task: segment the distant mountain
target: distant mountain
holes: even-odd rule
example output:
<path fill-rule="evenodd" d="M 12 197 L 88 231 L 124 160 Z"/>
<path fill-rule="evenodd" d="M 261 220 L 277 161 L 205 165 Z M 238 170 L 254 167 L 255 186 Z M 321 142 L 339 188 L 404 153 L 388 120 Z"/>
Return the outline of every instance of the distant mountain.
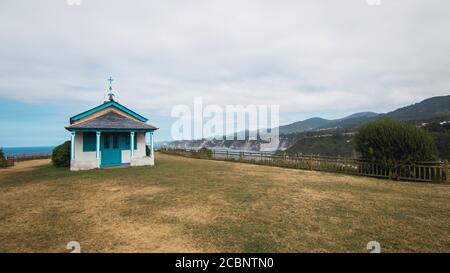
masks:
<path fill-rule="evenodd" d="M 280 144 L 278 148 L 280 150 L 288 149 L 292 146 L 291 152 L 306 152 L 326 154 L 330 153 L 349 154 L 351 142 L 346 142 L 350 139 L 342 138 L 333 138 L 332 135 L 341 134 L 347 132 L 351 133 L 359 126 L 369 121 L 384 117 L 413 122 L 450 121 L 450 95 L 430 98 L 418 103 L 383 114 L 379 114 L 372 112 L 363 112 L 357 113 L 338 119 L 330 120 L 317 117 L 312 118 L 279 127 L 280 137 Z M 196 147 L 219 147 L 235 149 L 260 150 L 260 141 L 256 140 L 225 141 L 223 140 L 207 140 L 184 141 L 175 141 L 162 144 L 168 147 L 177 147 L 181 148 Z M 320 138 L 311 138 L 315 136 L 322 136 L 328 134 L 331 138 L 322 137 Z M 330 149 L 333 145 L 338 146 L 345 150 L 340 150 L 336 147 Z M 238 133 L 247 135 L 248 132 L 244 131 Z M 297 146 L 293 146 L 296 142 Z"/>
<path fill-rule="evenodd" d="M 443 119 L 450 120 L 450 96 L 446 96 L 432 97 L 421 102 L 408 106 L 383 114 L 379 114 L 371 112 L 362 112 L 353 114 L 341 119 L 329 120 L 316 117 L 302 121 L 297 122 L 284 126 L 280 126 L 280 133 L 285 134 L 300 133 L 304 132 L 338 128 L 353 129 L 364 123 L 378 118 L 385 117 L 406 121 L 421 121 L 423 122 L 435 119 Z"/>
<path fill-rule="evenodd" d="M 412 105 L 401 108 L 383 115 L 391 118 L 408 121 L 425 121 L 430 120 L 436 118 L 450 118 L 450 95 L 446 96 L 433 97 Z"/>
<path fill-rule="evenodd" d="M 353 155 L 354 146 L 351 134 L 333 134 L 331 135 L 324 135 L 312 137 L 306 137 L 302 138 L 297 141 L 286 150 L 284 152 L 291 154 L 301 153 L 306 155 L 311 154 L 326 156 L 337 156 L 337 155 L 349 157 Z"/>
<path fill-rule="evenodd" d="M 303 132 L 295 133 L 296 138 L 291 137 L 292 141 L 285 141 L 286 153 L 294 153 L 349 156 L 353 154 L 353 141 L 350 133 L 346 134 L 340 133 L 340 129 L 344 129 L 352 131 L 362 124 L 368 121 L 384 117 L 416 123 L 427 123 L 433 128 L 440 127 L 436 132 L 430 132 L 438 146 L 439 154 L 441 159 L 448 159 L 450 156 L 448 145 L 450 137 L 450 127 L 440 128 L 447 125 L 441 121 L 450 121 L 450 96 L 442 96 L 430 98 L 418 103 L 389 112 L 385 114 L 378 114 L 370 112 L 366 112 L 354 114 L 340 120 L 331 121 L 325 125 L 328 127 L 340 128 L 336 130 L 330 130 L 326 133 L 319 131 L 320 126 L 316 126 L 315 132 Z M 312 134 L 313 136 L 307 136 Z M 314 125 L 309 126 L 314 127 Z"/>
<path fill-rule="evenodd" d="M 280 126 L 280 134 L 287 134 L 298 133 L 317 130 L 325 129 L 342 128 L 352 127 L 375 118 L 380 114 L 369 112 L 362 112 L 360 113 L 356 113 L 340 119 L 330 120 L 325 119 L 316 117 L 317 118 L 312 118 L 302 121 L 297 122 L 284 126 Z"/>
<path fill-rule="evenodd" d="M 381 115 L 373 112 L 362 112 L 360 113 L 356 113 L 346 117 L 342 119 L 335 120 L 331 123 L 329 124 L 328 128 L 340 128 L 353 129 L 357 127 L 363 123 L 376 119 Z"/>
<path fill-rule="evenodd" d="M 375 117 L 379 115 L 378 113 L 370 112 L 359 112 L 361 113 L 356 113 L 348 116 L 342 119 L 343 120 L 355 119 L 364 118 L 368 118 Z"/>
<path fill-rule="evenodd" d="M 315 117 L 316 118 L 311 118 L 303 121 L 299 121 L 288 125 L 282 126 L 279 127 L 280 131 L 280 133 L 287 134 L 302 132 L 314 130 L 327 126 L 333 120 L 329 120 L 321 118 Z"/>

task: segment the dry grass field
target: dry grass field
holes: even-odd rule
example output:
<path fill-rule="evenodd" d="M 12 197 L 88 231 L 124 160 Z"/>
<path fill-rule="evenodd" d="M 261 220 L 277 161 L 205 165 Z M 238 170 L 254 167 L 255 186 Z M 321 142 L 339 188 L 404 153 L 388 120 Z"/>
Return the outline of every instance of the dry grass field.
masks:
<path fill-rule="evenodd" d="M 20 163 L 14 168 L 0 171 L 0 252 L 67 252 L 65 247 L 68 241 L 80 241 L 82 252 L 366 252 L 367 243 L 374 240 L 380 242 L 383 252 L 450 252 L 450 185 L 400 182 L 333 174 L 229 162 L 210 161 L 157 154 L 157 166 L 151 167 L 105 169 L 77 172 L 52 167 L 46 159 Z"/>

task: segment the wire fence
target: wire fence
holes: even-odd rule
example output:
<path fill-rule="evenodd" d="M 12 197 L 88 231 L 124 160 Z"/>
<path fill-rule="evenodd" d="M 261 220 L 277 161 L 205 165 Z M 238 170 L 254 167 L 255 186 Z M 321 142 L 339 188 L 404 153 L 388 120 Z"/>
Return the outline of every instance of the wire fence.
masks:
<path fill-rule="evenodd" d="M 46 159 L 51 158 L 52 153 L 43 153 L 39 154 L 35 154 L 29 155 L 25 154 L 21 155 L 17 155 L 13 156 L 14 160 L 17 161 L 25 161 L 39 159 Z"/>
<path fill-rule="evenodd" d="M 0 168 L 4 168 L 11 167 L 15 165 L 15 162 L 26 161 L 31 160 L 42 159 L 46 159 L 51 158 L 51 153 L 43 153 L 41 154 L 31 154 L 33 155 L 28 154 L 9 156 L 5 157 L 7 158 L 0 159 Z"/>
<path fill-rule="evenodd" d="M 216 149 L 210 150 L 206 149 L 160 149 L 162 153 L 178 155 L 195 158 L 244 162 L 265 165 L 308 170 L 331 172 L 398 180 L 402 180 L 428 182 L 450 182 L 449 165 L 447 161 L 420 162 L 400 163 L 395 163 L 389 166 L 366 160 L 351 158 L 307 155 L 295 154 L 280 154 L 267 152 L 247 151 L 220 150 Z"/>
<path fill-rule="evenodd" d="M 5 168 L 9 167 L 14 166 L 14 158 L 3 158 L 1 159 L 0 160 L 0 168 Z"/>

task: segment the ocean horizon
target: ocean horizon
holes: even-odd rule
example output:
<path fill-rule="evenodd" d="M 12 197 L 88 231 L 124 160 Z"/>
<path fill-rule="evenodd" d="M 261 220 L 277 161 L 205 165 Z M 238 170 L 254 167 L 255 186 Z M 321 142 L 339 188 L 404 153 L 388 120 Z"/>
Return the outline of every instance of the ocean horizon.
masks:
<path fill-rule="evenodd" d="M 1 147 L 3 150 L 5 155 L 8 156 L 28 155 L 45 154 L 51 153 L 55 146 L 35 146 L 33 147 Z"/>

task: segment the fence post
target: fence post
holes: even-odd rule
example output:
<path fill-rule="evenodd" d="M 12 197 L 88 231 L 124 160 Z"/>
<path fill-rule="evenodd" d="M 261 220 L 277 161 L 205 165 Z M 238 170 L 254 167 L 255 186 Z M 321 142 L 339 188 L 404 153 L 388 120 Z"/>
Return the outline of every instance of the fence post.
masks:
<path fill-rule="evenodd" d="M 310 158 L 310 167 L 309 165 L 311 171 L 313 168 L 313 156 L 311 153 Z"/>
<path fill-rule="evenodd" d="M 444 163 L 444 167 L 446 179 L 445 182 L 449 183 L 450 181 L 450 173 L 449 164 L 448 160 L 445 160 Z"/>

